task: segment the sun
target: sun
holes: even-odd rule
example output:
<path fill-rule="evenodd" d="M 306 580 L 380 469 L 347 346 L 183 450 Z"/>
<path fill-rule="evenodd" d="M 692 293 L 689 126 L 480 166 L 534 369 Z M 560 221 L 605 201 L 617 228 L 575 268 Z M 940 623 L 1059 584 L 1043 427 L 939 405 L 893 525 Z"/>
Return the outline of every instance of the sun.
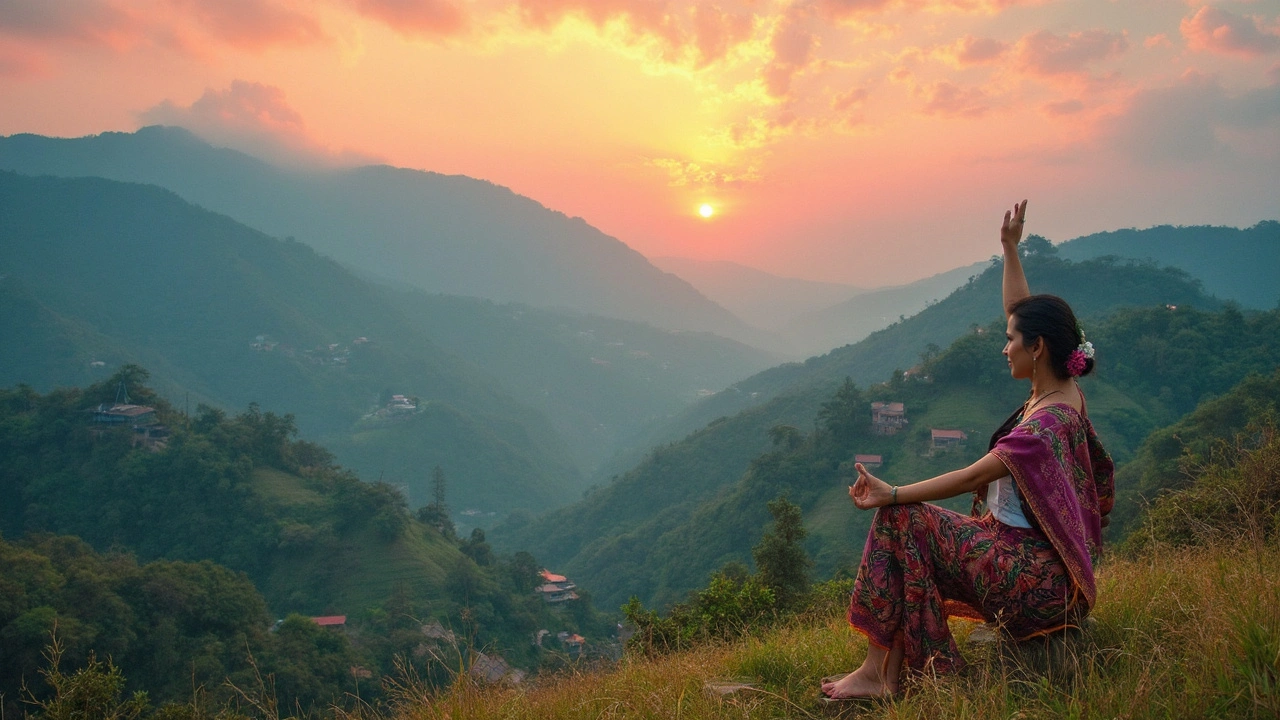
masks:
<path fill-rule="evenodd" d="M 698 213 L 704 218 L 709 218 L 713 216 L 715 212 L 715 208 L 709 204 L 703 204 L 698 208 Z"/>

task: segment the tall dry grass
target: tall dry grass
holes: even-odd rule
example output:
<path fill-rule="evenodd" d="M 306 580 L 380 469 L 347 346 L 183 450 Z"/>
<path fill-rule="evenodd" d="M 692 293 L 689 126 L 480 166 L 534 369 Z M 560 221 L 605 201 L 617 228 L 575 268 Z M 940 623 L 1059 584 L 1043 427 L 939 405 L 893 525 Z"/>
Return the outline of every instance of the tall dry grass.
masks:
<path fill-rule="evenodd" d="M 1280 546 L 1244 540 L 1210 547 L 1150 546 L 1138 557 L 1110 559 L 1099 572 L 1099 601 L 1092 630 L 1053 647 L 1057 655 L 964 643 L 973 625 L 959 621 L 953 625 L 970 665 L 959 676 L 915 678 L 901 698 L 887 702 L 846 703 L 835 709 L 843 716 L 874 718 L 1280 718 Z M 835 604 L 768 633 L 654 658 L 631 657 L 613 667 L 540 678 L 522 687 L 484 686 L 462 679 L 447 691 L 434 693 L 411 677 L 402 677 L 392 689 L 393 704 L 377 711 L 367 708 L 346 717 L 383 720 L 596 719 L 797 718 L 829 716 L 834 709 L 820 702 L 817 688 L 821 677 L 854 668 L 865 652 L 865 639 L 845 626 L 842 608 Z M 752 687 L 723 695 L 708 688 L 734 683 Z"/>

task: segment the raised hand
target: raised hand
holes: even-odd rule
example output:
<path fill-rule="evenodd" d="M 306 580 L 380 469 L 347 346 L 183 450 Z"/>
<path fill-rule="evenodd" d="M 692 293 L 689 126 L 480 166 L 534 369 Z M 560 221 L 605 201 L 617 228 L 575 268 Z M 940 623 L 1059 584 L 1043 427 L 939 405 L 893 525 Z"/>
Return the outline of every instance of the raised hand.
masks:
<path fill-rule="evenodd" d="M 1013 209 L 1005 213 L 1001 231 L 1001 243 L 1010 246 L 1015 246 L 1021 241 L 1024 225 L 1027 202 L 1025 198 L 1021 203 L 1016 203 Z"/>

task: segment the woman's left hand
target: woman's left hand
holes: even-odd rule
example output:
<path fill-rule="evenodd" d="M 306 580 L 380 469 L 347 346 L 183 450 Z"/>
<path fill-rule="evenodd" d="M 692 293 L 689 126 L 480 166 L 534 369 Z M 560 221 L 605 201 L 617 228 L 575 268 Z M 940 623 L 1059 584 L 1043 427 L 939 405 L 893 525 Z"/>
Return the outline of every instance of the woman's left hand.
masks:
<path fill-rule="evenodd" d="M 858 479 L 850 486 L 849 495 L 857 507 L 864 510 L 882 507 L 890 504 L 892 500 L 892 486 L 870 474 L 860 462 L 854 465 L 858 473 Z"/>

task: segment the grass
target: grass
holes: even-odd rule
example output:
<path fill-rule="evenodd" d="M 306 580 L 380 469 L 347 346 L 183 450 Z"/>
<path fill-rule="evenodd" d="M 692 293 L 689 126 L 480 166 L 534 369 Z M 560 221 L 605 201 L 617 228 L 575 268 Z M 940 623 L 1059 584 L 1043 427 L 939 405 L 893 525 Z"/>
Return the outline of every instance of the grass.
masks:
<path fill-rule="evenodd" d="M 972 623 L 952 624 L 970 666 L 957 676 L 915 678 L 904 696 L 891 702 L 871 702 L 850 706 L 841 714 L 851 717 L 904 719 L 911 718 L 1269 718 L 1280 713 L 1280 547 L 1241 544 L 1209 548 L 1153 549 L 1138 557 L 1111 559 L 1099 573 L 1097 625 L 1086 634 L 1063 645 L 1064 654 L 1047 675 L 1031 655 L 964 643 Z M 760 635 L 653 658 L 630 656 L 617 665 L 542 677 L 518 687 L 482 686 L 464 680 L 437 694 L 405 677 L 392 690 L 393 704 L 376 712 L 369 708 L 348 716 L 392 720 L 466 720 L 557 718 L 743 718 L 801 718 L 827 715 L 816 690 L 821 677 L 852 669 L 865 654 L 866 641 L 844 623 L 842 607 L 835 606 Z M 744 682 L 753 688 L 722 696 L 706 688 L 713 682 Z"/>

